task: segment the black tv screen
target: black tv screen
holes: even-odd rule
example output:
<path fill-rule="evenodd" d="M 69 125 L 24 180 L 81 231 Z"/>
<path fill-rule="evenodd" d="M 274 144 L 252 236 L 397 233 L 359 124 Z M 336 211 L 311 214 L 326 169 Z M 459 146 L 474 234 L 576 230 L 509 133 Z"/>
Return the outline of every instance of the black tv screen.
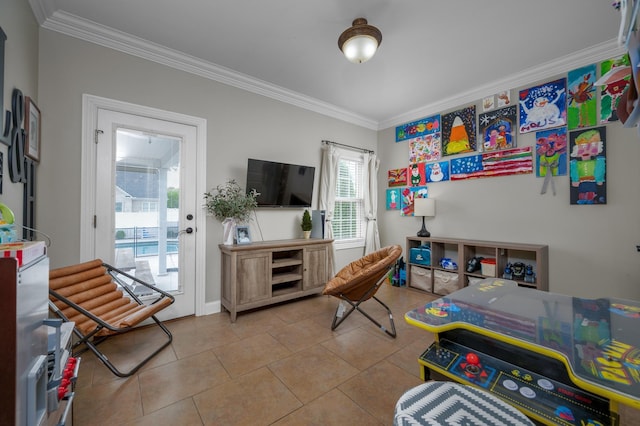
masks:
<path fill-rule="evenodd" d="M 257 198 L 258 207 L 310 207 L 312 202 L 315 167 L 252 159 L 248 159 L 247 174 L 247 192 L 254 189 L 261 194 Z"/>

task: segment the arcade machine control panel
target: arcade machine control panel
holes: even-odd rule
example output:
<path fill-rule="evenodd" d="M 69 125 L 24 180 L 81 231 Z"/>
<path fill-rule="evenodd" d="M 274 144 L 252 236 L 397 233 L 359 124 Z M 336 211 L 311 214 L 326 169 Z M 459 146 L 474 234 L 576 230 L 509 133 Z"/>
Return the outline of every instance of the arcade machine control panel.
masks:
<path fill-rule="evenodd" d="M 489 279 L 408 312 L 405 316 L 407 322 L 436 334 L 436 341 L 418 358 L 423 379 L 428 381 L 432 372 L 458 382 L 484 389 L 518 408 L 533 419 L 545 424 L 560 425 L 618 425 L 618 402 L 640 408 L 640 335 L 634 331 L 640 324 L 640 304 L 634 301 L 606 299 L 581 299 L 520 287 L 513 281 Z"/>

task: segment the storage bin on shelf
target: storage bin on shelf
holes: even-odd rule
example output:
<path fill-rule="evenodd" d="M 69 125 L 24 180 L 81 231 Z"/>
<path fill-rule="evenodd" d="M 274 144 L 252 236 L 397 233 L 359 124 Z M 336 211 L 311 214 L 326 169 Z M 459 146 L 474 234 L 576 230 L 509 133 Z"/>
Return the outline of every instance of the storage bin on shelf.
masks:
<path fill-rule="evenodd" d="M 432 291 L 431 284 L 431 270 L 412 265 L 411 268 L 411 287 L 417 288 L 423 290 L 430 292 Z"/>
<path fill-rule="evenodd" d="M 496 275 L 496 259 L 492 258 L 486 258 L 481 260 L 481 268 L 482 274 L 486 276 L 495 277 Z"/>
<path fill-rule="evenodd" d="M 427 265 L 427 266 L 431 264 L 431 250 L 429 246 L 419 246 L 421 247 L 410 248 L 410 263 L 414 263 L 423 265 Z"/>
<path fill-rule="evenodd" d="M 451 293 L 462 288 L 462 286 L 459 280 L 459 274 L 445 271 L 435 270 L 434 273 L 434 284 L 433 293 L 440 295 L 446 295 Z"/>

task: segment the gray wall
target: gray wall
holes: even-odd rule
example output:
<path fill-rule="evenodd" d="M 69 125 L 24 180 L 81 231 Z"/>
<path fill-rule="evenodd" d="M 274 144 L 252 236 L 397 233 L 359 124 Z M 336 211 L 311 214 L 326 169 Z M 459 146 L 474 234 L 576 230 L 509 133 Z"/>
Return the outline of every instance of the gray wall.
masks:
<path fill-rule="evenodd" d="M 618 122 L 607 126 L 606 146 L 607 156 L 607 204 L 579 206 L 569 204 L 569 176 L 554 177 L 558 195 L 553 196 L 550 187 L 545 195 L 540 194 L 544 178 L 536 178 L 535 174 L 485 178 L 473 180 L 427 184 L 429 196 L 436 199 L 436 217 L 426 219 L 426 226 L 433 236 L 549 245 L 550 291 L 584 297 L 616 296 L 625 298 L 640 299 L 640 253 L 636 252 L 636 244 L 640 244 L 640 169 L 637 165 L 640 158 L 640 142 L 636 129 L 626 129 Z M 408 166 L 409 141 L 396 143 L 394 128 L 379 132 L 378 151 L 382 160 L 379 175 L 380 188 L 379 199 L 384 200 L 388 170 Z M 405 244 L 404 237 L 408 235 L 414 236 L 421 227 L 421 217 L 400 217 L 399 211 L 386 211 L 384 205 L 379 210 L 381 239 L 387 243 Z M 535 133 L 517 135 L 517 146 L 535 146 Z M 513 90 L 512 98 L 518 98 Z"/>
<path fill-rule="evenodd" d="M 85 93 L 206 118 L 208 122 L 207 186 L 212 187 L 230 177 L 243 181 L 246 158 L 251 156 L 320 166 L 320 140 L 328 139 L 376 150 L 380 158 L 379 225 L 383 244 L 404 243 L 404 237 L 417 233 L 421 219 L 400 216 L 383 208 L 387 169 L 406 167 L 408 160 L 408 143 L 395 143 L 393 128 L 378 133 L 288 105 L 52 32 L 38 28 L 27 1 L 3 0 L 0 24 L 8 36 L 5 63 L 5 109 L 9 108 L 11 88 L 18 87 L 36 100 L 43 117 L 43 140 L 37 190 L 37 227 L 54 237 L 50 252 L 53 267 L 75 262 L 80 258 L 79 247 L 80 190 L 81 96 Z M 558 195 L 540 195 L 542 180 L 529 175 L 429 184 L 430 195 L 437 198 L 437 217 L 426 221 L 432 235 L 501 241 L 542 243 L 550 245 L 550 290 L 584 297 L 613 296 L 640 299 L 638 255 L 634 246 L 640 242 L 638 212 L 640 208 L 639 174 L 640 142 L 636 129 L 624 129 L 619 123 L 607 126 L 607 166 L 608 204 L 604 206 L 569 206 L 568 177 L 556 177 Z M 265 239 L 297 237 L 299 211 L 272 212 L 260 211 L 259 219 Z M 207 302 L 219 299 L 219 264 L 217 244 L 221 239 L 221 226 L 211 217 L 208 221 Z M 0 147 L 5 156 L 5 184 L 0 199 L 11 206 L 21 219 L 23 185 L 9 183 L 5 145 Z M 351 250 L 339 253 L 338 267 L 358 256 L 361 250 Z M 535 145 L 533 134 L 518 135 L 518 146 Z"/>
<path fill-rule="evenodd" d="M 47 117 L 43 121 L 42 163 L 39 170 L 38 197 L 40 216 L 39 227 L 50 233 L 54 242 L 50 252 L 53 268 L 79 261 L 80 237 L 78 232 L 81 212 L 80 198 L 81 156 L 82 94 L 88 94 L 204 118 L 207 122 L 207 189 L 234 177 L 243 187 L 246 179 L 246 162 L 248 157 L 315 166 L 316 174 L 313 206 L 317 207 L 321 146 L 321 140 L 327 139 L 375 150 L 377 142 L 376 132 L 209 80 L 57 33 L 42 29 L 40 33 L 40 59 L 39 90 L 40 108 Z M 301 237 L 300 222 L 302 210 L 258 210 L 258 218 L 263 239 L 269 240 Z M 213 218 L 208 218 L 207 235 L 207 302 L 220 300 L 219 251 L 217 246 L 222 240 L 222 226 Z M 252 229 L 253 240 L 260 240 L 260 230 L 253 224 Z M 356 257 L 359 253 L 341 252 L 338 257 L 349 256 Z M 347 260 L 338 259 L 337 264 L 344 264 Z"/>
<path fill-rule="evenodd" d="M 4 94 L 2 114 L 11 109 L 11 96 L 14 88 L 20 89 L 24 96 L 29 96 L 38 104 L 38 25 L 32 13 L 28 2 L 21 0 L 2 0 L 0 11 L 0 25 L 8 38 L 5 44 L 5 59 Z M 24 184 L 20 183 L 14 184 L 10 182 L 7 158 L 7 146 L 0 143 L 0 150 L 3 154 L 3 176 L 2 194 L 0 194 L 0 201 L 8 205 L 13 211 L 19 224 L 22 224 Z"/>

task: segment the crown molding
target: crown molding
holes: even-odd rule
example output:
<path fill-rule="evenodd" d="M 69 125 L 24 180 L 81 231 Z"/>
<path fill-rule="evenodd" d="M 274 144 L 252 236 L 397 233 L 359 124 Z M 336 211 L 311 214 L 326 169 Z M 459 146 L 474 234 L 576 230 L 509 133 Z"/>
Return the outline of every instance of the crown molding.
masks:
<path fill-rule="evenodd" d="M 131 35 L 61 11 L 56 11 L 49 15 L 41 22 L 41 16 L 50 10 L 40 7 L 33 7 L 33 5 L 45 5 L 44 1 L 30 0 L 34 14 L 43 28 L 128 54 L 244 90 L 350 123 L 373 130 L 378 130 L 378 121 L 322 101 L 252 77 L 165 47 Z"/>
<path fill-rule="evenodd" d="M 626 52 L 618 43 L 616 38 L 609 41 L 575 52 L 562 58 L 547 62 L 500 80 L 495 81 L 475 88 L 471 91 L 460 93 L 450 97 L 424 106 L 380 122 L 378 130 L 389 128 L 436 114 L 470 103 L 476 102 L 484 97 L 489 96 L 507 88 L 511 89 L 525 86 L 564 74 L 571 70 L 618 56 Z"/>
<path fill-rule="evenodd" d="M 507 88 L 517 88 L 560 75 L 570 70 L 617 56 L 625 53 L 625 49 L 614 39 L 548 62 L 507 77 L 420 107 L 382 121 L 363 116 L 328 103 L 249 76 L 215 64 L 151 42 L 56 9 L 55 0 L 29 0 L 34 16 L 43 28 L 99 45 L 231 86 L 369 129 L 378 131 L 443 112 L 478 100 Z"/>

